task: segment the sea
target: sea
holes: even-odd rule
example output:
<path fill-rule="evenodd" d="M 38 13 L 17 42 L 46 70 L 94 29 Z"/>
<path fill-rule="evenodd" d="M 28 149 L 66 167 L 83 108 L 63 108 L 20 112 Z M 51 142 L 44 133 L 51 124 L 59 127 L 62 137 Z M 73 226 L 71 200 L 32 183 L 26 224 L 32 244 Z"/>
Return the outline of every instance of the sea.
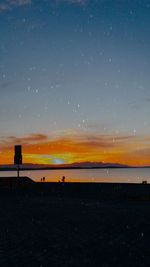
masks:
<path fill-rule="evenodd" d="M 20 176 L 27 176 L 37 182 L 41 181 L 41 178 L 45 177 L 45 181 L 48 182 L 57 182 L 61 181 L 63 175 L 64 177 L 65 175 L 65 181 L 68 182 L 105 182 L 112 183 L 110 182 L 129 183 L 142 183 L 142 181 L 147 181 L 147 183 L 150 183 L 150 168 L 110 168 L 106 169 L 66 169 L 44 170 L 36 170 L 20 171 Z M 0 171 L 0 177 L 18 176 L 16 171 Z"/>

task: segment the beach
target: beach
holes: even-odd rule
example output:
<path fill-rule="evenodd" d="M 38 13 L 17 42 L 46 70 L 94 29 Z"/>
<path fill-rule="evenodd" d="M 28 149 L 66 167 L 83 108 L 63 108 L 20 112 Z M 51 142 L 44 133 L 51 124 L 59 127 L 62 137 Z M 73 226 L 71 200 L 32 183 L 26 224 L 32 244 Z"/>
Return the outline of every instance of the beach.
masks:
<path fill-rule="evenodd" d="M 51 266 L 149 266 L 149 257 L 150 251 L 149 247 L 150 223 L 149 200 L 124 198 L 100 197 L 96 192 L 96 186 L 84 184 L 34 183 L 27 184 L 11 188 L 8 186 L 4 188 L 0 187 L 0 209 L 1 213 L 0 220 L 0 266 L 42 266 L 40 267 Z M 146 188 L 148 185 L 140 185 Z M 91 195 L 89 190 L 88 187 L 91 188 Z"/>

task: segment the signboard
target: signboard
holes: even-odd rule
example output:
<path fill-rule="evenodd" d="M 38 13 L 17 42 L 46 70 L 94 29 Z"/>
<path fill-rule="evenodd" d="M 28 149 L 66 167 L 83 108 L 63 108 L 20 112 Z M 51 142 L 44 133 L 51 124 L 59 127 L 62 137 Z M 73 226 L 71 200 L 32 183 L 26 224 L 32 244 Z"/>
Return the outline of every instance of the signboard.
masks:
<path fill-rule="evenodd" d="M 15 149 L 14 164 L 18 165 L 21 164 L 22 164 L 22 149 L 21 145 L 17 145 L 16 144 Z"/>

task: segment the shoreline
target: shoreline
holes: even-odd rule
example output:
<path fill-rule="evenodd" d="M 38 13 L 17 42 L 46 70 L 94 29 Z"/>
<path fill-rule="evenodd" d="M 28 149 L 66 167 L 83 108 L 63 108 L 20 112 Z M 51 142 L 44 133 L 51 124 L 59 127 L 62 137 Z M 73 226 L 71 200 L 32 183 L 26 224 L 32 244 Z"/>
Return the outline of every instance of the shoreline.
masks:
<path fill-rule="evenodd" d="M 22 177 L 18 178 L 14 177 L 0 177 L 0 189 L 1 193 L 11 194 L 12 193 L 18 194 L 22 193 L 27 194 L 39 195 L 41 194 L 46 196 L 50 195 L 51 196 L 56 196 L 60 195 L 66 198 L 77 198 L 98 199 L 111 199 L 142 200 L 150 200 L 150 184 L 144 183 L 115 183 L 103 182 L 99 183 L 93 182 L 52 182 L 36 182 L 28 177 Z"/>
<path fill-rule="evenodd" d="M 83 170 L 81 169 L 85 170 L 102 169 L 145 169 L 150 168 L 150 166 L 144 166 L 140 167 L 138 166 L 118 167 L 111 167 L 107 166 L 109 167 L 60 167 L 56 168 L 54 167 L 50 168 L 52 167 L 42 168 L 21 168 L 20 166 L 20 171 L 36 171 L 40 170 L 38 171 L 47 170 Z M 11 171 L 16 171 L 16 168 L 0 168 L 0 172 Z"/>

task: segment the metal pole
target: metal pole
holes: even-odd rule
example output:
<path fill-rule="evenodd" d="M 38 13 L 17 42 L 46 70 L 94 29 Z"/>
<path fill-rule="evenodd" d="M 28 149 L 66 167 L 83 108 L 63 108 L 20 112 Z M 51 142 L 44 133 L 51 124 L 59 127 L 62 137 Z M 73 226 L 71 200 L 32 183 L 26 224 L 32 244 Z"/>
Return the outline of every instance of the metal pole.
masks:
<path fill-rule="evenodd" d="M 19 177 L 19 165 L 18 163 L 17 173 L 18 179 Z"/>

